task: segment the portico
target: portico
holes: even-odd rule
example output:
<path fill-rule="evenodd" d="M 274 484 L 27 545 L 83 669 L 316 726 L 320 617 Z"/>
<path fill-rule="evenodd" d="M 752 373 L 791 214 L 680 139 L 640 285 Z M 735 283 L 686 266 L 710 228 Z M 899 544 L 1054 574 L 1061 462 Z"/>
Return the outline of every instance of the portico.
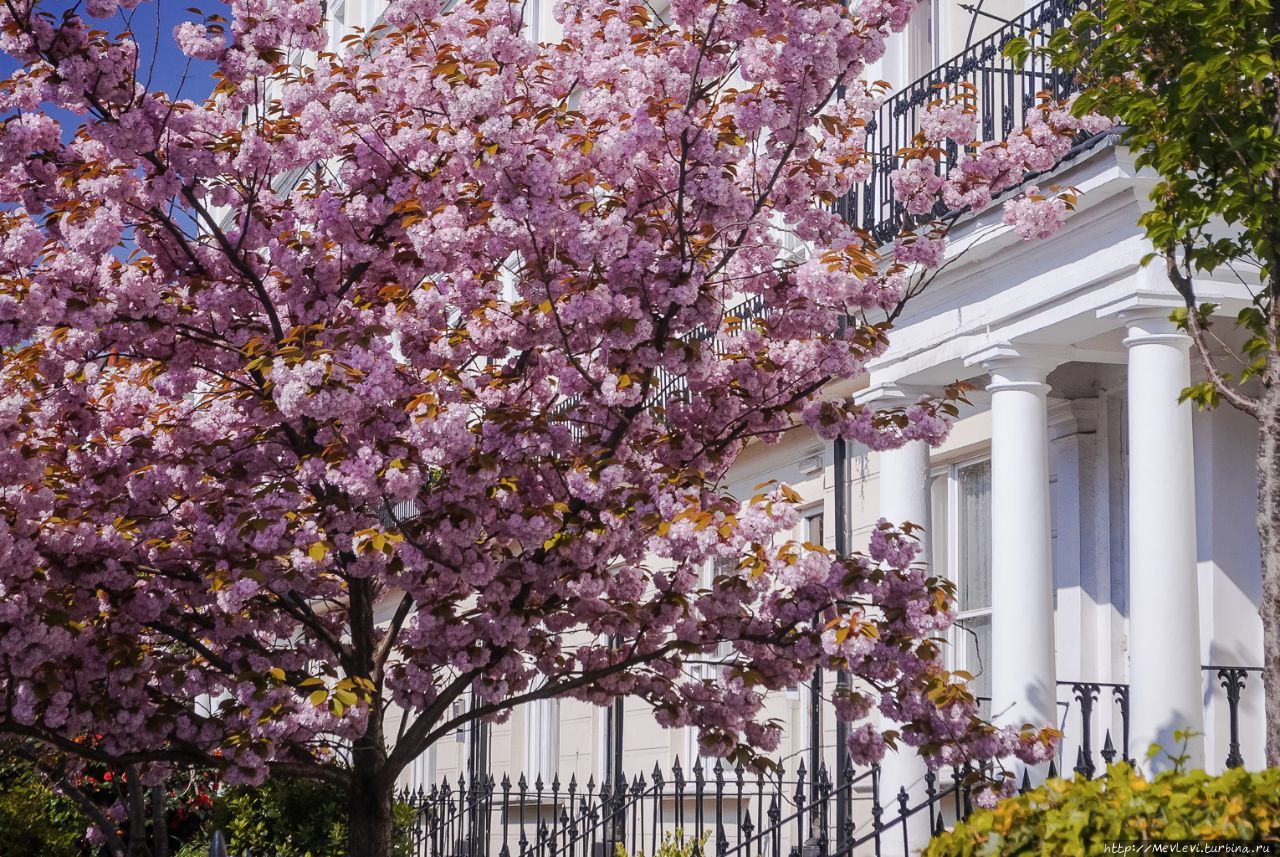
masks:
<path fill-rule="evenodd" d="M 1188 764 L 1217 766 L 1227 724 L 1208 701 L 1212 688 L 1204 664 L 1254 665 L 1262 657 L 1238 644 L 1257 635 L 1224 625 L 1215 600 L 1238 606 L 1248 601 L 1250 574 L 1216 533 L 1224 519 L 1205 510 L 1249 506 L 1251 485 L 1225 486 L 1218 475 L 1238 468 L 1229 452 L 1253 446 L 1248 427 L 1221 413 L 1199 414 L 1179 397 L 1196 375 L 1189 340 L 1168 317 L 1182 301 L 1160 270 L 1139 264 L 1149 249 L 1137 230 L 1144 180 L 1115 149 L 1063 167 L 1060 178 L 1079 189 L 1081 202 L 1061 235 L 1034 247 L 1015 240 L 993 215 L 981 216 L 957 232 L 953 264 L 896 319 L 888 351 L 873 364 L 860 401 L 876 408 L 909 402 L 961 379 L 974 388 L 956 431 L 964 435 L 926 456 L 919 443 L 880 455 L 880 515 L 922 522 L 938 509 L 946 468 L 953 474 L 950 554 L 932 558 L 964 591 L 985 574 L 989 600 L 959 607 L 988 612 L 973 643 L 953 638 L 954 658 L 972 673 L 973 656 L 961 644 L 991 652 L 982 677 L 995 723 L 1064 725 L 1066 717 L 1092 717 L 1092 753 L 1096 755 L 1108 728 L 1117 752 L 1142 762 L 1152 743 L 1189 756 Z M 953 535 L 981 512 L 991 521 L 989 556 Z M 1248 296 L 1238 284 L 1207 281 L 1204 289 L 1231 315 Z M 1078 738 L 1068 734 L 1060 769 L 1074 766 Z M 1202 447 L 1215 449 L 1223 464 L 1209 468 Z M 1246 611 L 1237 622 L 1251 630 L 1258 616 Z M 977 459 L 989 462 L 989 473 L 965 468 Z M 964 474 L 988 480 L 974 489 Z M 943 534 L 925 540 L 937 549 Z M 1242 500 L 1224 505 L 1224 493 Z"/>

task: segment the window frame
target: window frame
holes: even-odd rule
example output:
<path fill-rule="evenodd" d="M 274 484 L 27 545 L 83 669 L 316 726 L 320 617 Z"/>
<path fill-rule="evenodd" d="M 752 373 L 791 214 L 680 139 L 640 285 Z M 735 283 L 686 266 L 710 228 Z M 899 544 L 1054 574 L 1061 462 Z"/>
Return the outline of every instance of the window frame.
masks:
<path fill-rule="evenodd" d="M 993 606 L 989 597 L 986 607 L 962 609 L 960 603 L 961 570 L 960 565 L 961 556 L 960 473 L 966 468 L 986 463 L 990 475 L 991 453 L 987 451 L 954 459 L 931 467 L 929 479 L 929 499 L 931 518 L 934 511 L 934 482 L 941 477 L 946 479 L 945 509 L 946 513 L 946 532 L 941 534 L 945 552 L 942 569 L 946 577 L 956 588 L 955 620 L 949 632 L 950 651 L 947 660 L 949 669 L 966 671 L 974 676 L 985 678 L 989 687 L 992 674 L 993 651 L 987 654 L 985 660 L 978 663 L 969 663 L 971 646 L 977 648 L 964 623 L 974 619 L 987 619 L 988 641 L 990 645 L 990 630 L 993 620 Z M 931 572 L 935 572 L 940 567 L 936 542 L 930 534 Z M 984 716 L 990 715 L 990 700 L 981 700 L 980 708 Z M 986 570 L 988 593 L 992 590 L 990 556 Z M 994 521 L 988 518 L 988 526 L 994 529 Z M 930 528 L 936 523 L 930 520 Z"/>
<path fill-rule="evenodd" d="M 799 510 L 799 520 L 797 524 L 798 531 L 793 534 L 801 544 L 813 544 L 818 547 L 826 548 L 827 523 L 826 518 L 826 504 L 823 499 L 802 506 Z M 815 541 L 811 539 L 812 522 L 816 520 L 819 538 Z"/>
<path fill-rule="evenodd" d="M 327 0 L 324 7 L 324 12 L 326 36 L 326 50 L 337 53 L 341 45 L 341 40 L 350 30 L 349 18 L 356 4 L 354 0 Z"/>
<path fill-rule="evenodd" d="M 528 701 L 524 706 L 525 774 L 531 784 L 540 776 L 546 784 L 559 773 L 561 746 L 561 720 L 560 699 L 553 697 Z"/>

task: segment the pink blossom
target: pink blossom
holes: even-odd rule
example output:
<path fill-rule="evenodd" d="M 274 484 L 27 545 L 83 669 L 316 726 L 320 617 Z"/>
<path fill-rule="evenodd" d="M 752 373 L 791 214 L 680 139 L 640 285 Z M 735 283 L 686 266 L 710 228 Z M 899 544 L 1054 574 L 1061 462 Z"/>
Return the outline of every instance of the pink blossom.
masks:
<path fill-rule="evenodd" d="M 905 207 L 909 214 L 922 215 L 930 213 L 935 205 L 938 194 L 947 180 L 937 172 L 937 165 L 933 158 L 927 156 L 909 161 L 906 165 L 891 174 L 891 181 L 895 196 Z"/>
<path fill-rule="evenodd" d="M 1067 213 L 1067 205 L 1063 198 L 1058 194 L 1042 195 L 1036 186 L 1029 186 L 1019 197 L 1005 203 L 1003 211 L 1003 222 L 1011 227 L 1023 240 L 1042 239 L 1050 237 L 1058 231 L 1065 222 Z"/>
<path fill-rule="evenodd" d="M 327 44 L 320 0 L 232 0 L 227 32 L 189 21 L 172 34 L 187 56 L 218 61 L 218 96 L 198 104 L 154 90 L 136 77 L 148 57 L 117 21 L 20 16 L 0 7 L 0 43 L 16 67 L 0 100 L 0 198 L 5 260 L 0 279 L 0 620 L 2 720 L 60 745 L 102 731 L 101 754 L 160 763 L 177 754 L 219 769 L 227 782 L 260 782 L 279 762 L 335 773 L 334 748 L 397 732 L 381 719 L 395 705 L 409 724 L 387 759 L 358 756 L 384 782 L 467 719 L 449 713 L 468 695 L 504 718 L 515 701 L 543 688 L 599 706 L 628 694 L 653 706 L 666 725 L 695 727 L 708 753 L 771 752 L 780 740 L 763 700 L 822 669 L 843 669 L 875 691 L 839 701 L 858 760 L 879 759 L 886 744 L 875 710 L 903 725 L 902 741 L 938 765 L 1042 755 L 1044 733 L 994 730 L 959 685 L 943 705 L 934 691 L 956 683 L 932 639 L 953 617 L 948 591 L 916 566 L 917 540 L 882 521 L 863 552 L 840 558 L 791 540 L 798 512 L 782 486 L 737 498 L 724 485 L 748 437 L 776 443 L 802 420 L 824 438 L 845 437 L 877 450 L 946 436 L 945 403 L 927 399 L 888 413 L 819 397 L 829 380 L 859 376 L 887 346 L 881 331 L 846 320 L 895 308 L 945 255 L 945 226 L 929 219 L 939 204 L 976 210 L 1061 154 L 1083 127 L 1058 105 L 1035 112 L 1026 131 L 939 165 L 929 153 L 905 152 L 891 182 L 913 223 L 887 253 L 829 206 L 870 174 L 865 129 L 877 97 L 858 77 L 915 9 L 912 0 L 738 4 L 675 0 L 669 21 L 654 22 L 623 0 L 558 2 L 562 45 L 531 44 L 515 2 L 396 0 L 375 47 L 285 70 L 282 58 Z M 963 138 L 964 115 L 942 109 L 929 116 L 930 133 Z M 715 679 L 691 678 L 688 663 L 730 649 Z M 92 0 L 87 13 L 105 18 L 138 2 Z M 806 260 L 782 250 L 779 226 L 806 243 Z M 697 83 L 735 74 L 749 83 L 737 92 Z M 1009 216 L 1041 224 L 1040 209 Z"/>
<path fill-rule="evenodd" d="M 174 37 L 181 51 L 188 56 L 195 59 L 210 60 L 215 60 L 219 58 L 225 48 L 225 40 L 221 35 L 210 33 L 207 29 L 192 22 L 183 22 L 174 29 Z"/>
<path fill-rule="evenodd" d="M 926 107 L 921 118 L 920 130 L 928 140 L 938 142 L 951 140 L 964 146 L 972 142 L 977 138 L 978 124 L 976 112 L 961 101 L 934 102 Z"/>

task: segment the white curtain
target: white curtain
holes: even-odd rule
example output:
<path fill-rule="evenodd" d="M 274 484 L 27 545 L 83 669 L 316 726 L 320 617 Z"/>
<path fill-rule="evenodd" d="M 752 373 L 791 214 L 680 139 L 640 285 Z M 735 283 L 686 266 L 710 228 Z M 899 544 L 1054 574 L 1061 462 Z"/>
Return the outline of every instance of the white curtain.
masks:
<path fill-rule="evenodd" d="M 546 783 L 558 773 L 560 728 L 559 717 L 559 703 L 557 699 L 540 699 L 526 705 L 526 720 L 527 724 L 526 741 L 526 773 L 531 785 L 539 775 Z"/>
<path fill-rule="evenodd" d="M 958 472 L 959 512 L 958 605 L 961 612 L 990 608 L 991 603 L 991 548 L 992 532 L 991 509 L 991 471 L 989 462 L 981 462 L 961 468 Z"/>

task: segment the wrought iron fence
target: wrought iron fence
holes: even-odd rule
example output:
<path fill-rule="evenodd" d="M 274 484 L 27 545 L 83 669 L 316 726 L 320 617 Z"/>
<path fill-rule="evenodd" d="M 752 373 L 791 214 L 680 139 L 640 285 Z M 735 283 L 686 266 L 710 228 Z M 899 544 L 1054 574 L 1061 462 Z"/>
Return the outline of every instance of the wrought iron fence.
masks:
<path fill-rule="evenodd" d="M 912 853 L 925 845 L 924 840 L 973 812 L 973 789 L 980 772 L 949 768 L 928 774 L 912 788 L 884 789 L 880 767 L 857 767 L 847 754 L 833 772 L 821 761 L 816 773 L 802 761 L 791 768 L 780 762 L 767 772 L 727 766 L 719 760 L 696 760 L 689 770 L 677 759 L 668 770 L 657 764 L 648 773 L 588 780 L 533 777 L 510 773 L 476 772 L 403 793 L 399 797 L 417 812 L 411 852 L 419 857 L 615 857 L 619 846 L 629 855 L 653 855 L 664 840 L 682 840 L 692 854 L 720 857 L 834 857 Z M 1128 684 L 1063 680 L 1058 683 L 1064 735 L 1075 765 L 1050 763 L 1049 774 L 1093 778 L 1113 761 L 1131 760 Z M 1210 665 L 1203 668 L 1225 693 L 1230 727 L 1226 767 L 1243 764 L 1239 715 L 1248 676 L 1261 668 Z M 1023 791 L 1031 785 L 1024 773 Z"/>
<path fill-rule="evenodd" d="M 1211 683 L 1210 696 L 1215 689 L 1212 684 L 1216 681 L 1225 692 L 1228 712 L 1228 741 L 1225 765 L 1229 768 L 1241 767 L 1245 760 L 1242 751 L 1242 739 L 1240 725 L 1240 713 L 1243 693 L 1249 685 L 1248 680 L 1249 673 L 1258 673 L 1261 677 L 1262 667 L 1206 665 L 1202 668 L 1208 675 Z M 1260 681 L 1257 686 L 1260 693 L 1261 687 Z"/>
<path fill-rule="evenodd" d="M 857 770 L 847 756 L 835 782 L 824 763 L 813 776 L 802 762 L 791 771 L 750 771 L 740 766 L 726 768 L 722 762 L 695 761 L 687 776 L 677 759 L 668 773 L 657 766 L 648 774 L 603 783 L 534 779 L 484 776 L 472 784 L 465 775 L 400 797 L 418 812 L 412 853 L 423 857 L 614 857 L 620 847 L 627 855 L 653 855 L 664 841 L 684 842 L 692 854 L 725 857 L 770 857 L 850 854 L 860 849 L 918 848 L 941 826 L 972 811 L 973 772 L 958 770 L 926 775 L 923 792 L 914 802 L 905 789 L 881 802 L 878 766 Z M 855 806 L 838 829 L 836 804 L 845 801 Z M 914 827 L 910 822 L 916 817 L 928 822 Z"/>
<path fill-rule="evenodd" d="M 1058 681 L 1061 696 L 1064 691 L 1068 698 L 1059 704 L 1065 709 L 1061 724 L 1063 732 L 1075 746 L 1074 764 L 1071 769 L 1074 774 L 1089 779 L 1116 760 L 1131 761 L 1129 725 L 1129 688 L 1127 684 L 1102 682 L 1070 681 Z M 1103 733 L 1102 745 L 1098 746 L 1096 738 L 1100 729 Z"/>

